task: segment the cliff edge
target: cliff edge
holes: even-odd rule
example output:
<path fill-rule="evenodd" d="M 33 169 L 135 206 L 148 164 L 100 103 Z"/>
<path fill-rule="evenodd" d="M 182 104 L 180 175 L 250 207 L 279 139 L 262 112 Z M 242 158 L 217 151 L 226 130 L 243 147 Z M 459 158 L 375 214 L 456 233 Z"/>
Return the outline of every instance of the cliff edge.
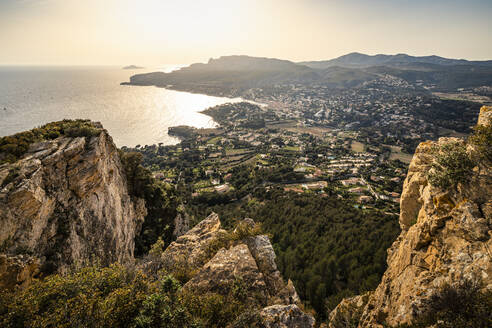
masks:
<path fill-rule="evenodd" d="M 342 301 L 330 315 L 329 327 L 346 327 L 349 322 L 360 327 L 382 327 L 386 325 L 393 326 L 412 323 L 421 313 L 430 298 L 444 285 L 455 285 L 467 280 L 481 283 L 484 290 L 492 290 L 492 240 L 491 236 L 492 216 L 492 172 L 490 162 L 490 136 L 474 143 L 472 138 L 467 142 L 454 138 L 441 138 L 436 142 L 424 142 L 419 145 L 410 164 L 401 199 L 401 210 L 399 221 L 402 231 L 399 237 L 388 250 L 388 266 L 380 284 L 374 292 Z M 490 128 L 492 121 L 492 107 L 482 107 L 476 130 Z"/>
<path fill-rule="evenodd" d="M 60 121 L 51 125 L 2 139 L 4 149 L 15 149 L 11 152 L 19 157 L 0 166 L 0 287 L 10 288 L 27 283 L 34 276 L 40 273 L 64 272 L 69 266 L 79 266 L 93 262 L 105 265 L 115 262 L 123 263 L 133 259 L 135 234 L 146 213 L 144 201 L 130 196 L 124 171 L 117 149 L 108 133 L 99 124 L 86 121 Z M 50 139 L 28 143 L 24 140 L 39 140 L 41 133 L 49 133 Z M 2 158 L 14 157 L 4 152 Z M 17 151 L 21 146 L 26 148 L 24 152 Z"/>

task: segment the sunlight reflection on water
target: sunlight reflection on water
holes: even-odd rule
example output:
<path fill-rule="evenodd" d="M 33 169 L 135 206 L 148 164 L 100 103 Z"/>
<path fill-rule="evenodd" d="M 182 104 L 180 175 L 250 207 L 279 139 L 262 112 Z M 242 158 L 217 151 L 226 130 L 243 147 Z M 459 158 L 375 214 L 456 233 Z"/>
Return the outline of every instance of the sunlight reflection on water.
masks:
<path fill-rule="evenodd" d="M 187 93 L 153 87 L 121 86 L 119 82 L 128 81 L 130 75 L 146 72 L 150 70 L 124 70 L 116 68 L 36 68 L 2 67 L 0 71 L 0 137 L 29 129 L 53 121 L 64 119 L 86 118 L 96 121 L 100 121 L 109 132 L 118 146 L 130 146 L 161 143 L 174 145 L 178 140 L 167 135 L 168 127 L 182 124 L 198 127 L 212 127 L 216 125 L 211 118 L 198 112 L 211 106 L 241 100 Z M 180 66 L 167 66 L 155 70 L 170 70 Z"/>

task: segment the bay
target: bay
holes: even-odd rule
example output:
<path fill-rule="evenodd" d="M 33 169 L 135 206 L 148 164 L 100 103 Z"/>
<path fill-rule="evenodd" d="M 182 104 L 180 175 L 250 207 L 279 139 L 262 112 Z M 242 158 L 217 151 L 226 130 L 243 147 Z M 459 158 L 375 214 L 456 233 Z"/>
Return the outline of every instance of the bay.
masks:
<path fill-rule="evenodd" d="M 134 74 L 160 70 L 168 72 L 179 67 L 175 65 L 166 65 L 162 67 L 139 70 L 124 70 L 118 67 L 0 67 L 0 137 L 31 129 L 49 122 L 65 119 L 89 119 L 102 123 L 119 147 L 162 143 L 166 145 L 175 144 L 180 140 L 167 134 L 168 127 L 179 125 L 187 125 L 199 128 L 209 128 L 217 125 L 209 116 L 198 113 L 209 107 L 230 102 L 239 102 L 240 98 L 233 99 L 182 92 L 149 86 L 121 86 L 121 82 L 128 81 L 130 76 Z"/>

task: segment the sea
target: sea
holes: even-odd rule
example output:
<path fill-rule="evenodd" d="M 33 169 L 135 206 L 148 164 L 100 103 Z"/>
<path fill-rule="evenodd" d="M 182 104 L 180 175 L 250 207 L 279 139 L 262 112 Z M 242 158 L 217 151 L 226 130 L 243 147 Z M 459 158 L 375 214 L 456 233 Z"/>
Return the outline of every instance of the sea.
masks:
<path fill-rule="evenodd" d="M 149 86 L 126 86 L 119 83 L 129 81 L 130 75 L 154 71 L 169 72 L 179 68 L 183 65 L 166 65 L 157 68 L 130 70 L 125 70 L 120 67 L 24 67 L 7 66 L 0 67 L 0 137 L 31 129 L 53 121 L 65 119 L 88 119 L 102 123 L 112 137 L 118 147 L 127 146 L 161 144 L 168 145 L 179 143 L 178 139 L 167 134 L 170 126 L 187 125 L 202 128 L 216 127 L 216 123 L 209 117 L 199 112 L 206 108 L 230 102 L 239 102 L 240 98 L 224 98 L 171 90 Z"/>

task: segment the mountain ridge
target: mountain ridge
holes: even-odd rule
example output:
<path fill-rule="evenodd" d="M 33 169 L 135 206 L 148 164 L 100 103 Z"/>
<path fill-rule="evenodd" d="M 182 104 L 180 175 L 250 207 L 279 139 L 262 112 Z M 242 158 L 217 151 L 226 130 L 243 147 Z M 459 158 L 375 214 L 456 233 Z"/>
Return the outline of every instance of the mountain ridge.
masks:
<path fill-rule="evenodd" d="M 361 86 L 365 82 L 375 80 L 384 75 L 390 75 L 401 78 L 414 85 L 422 81 L 438 90 L 456 90 L 456 88 L 477 87 L 488 85 L 492 85 L 492 61 L 475 62 L 442 58 L 437 56 L 415 57 L 402 54 L 393 56 L 387 55 L 370 56 L 357 53 L 353 53 L 329 61 L 296 63 L 286 60 L 271 58 L 246 56 L 242 55 L 224 56 L 215 59 L 211 59 L 206 63 L 196 63 L 169 73 L 155 72 L 134 75 L 130 77 L 130 81 L 120 83 L 124 85 L 135 85 L 164 87 L 180 91 L 185 91 L 210 95 L 234 97 L 245 96 L 248 90 L 256 88 L 266 88 L 275 85 L 285 85 L 300 84 L 306 86 L 322 85 L 333 89 L 348 88 Z M 422 88 L 417 86 L 418 92 L 427 92 Z"/>
<path fill-rule="evenodd" d="M 401 53 L 394 55 L 379 54 L 375 55 L 369 55 L 357 52 L 353 52 L 342 56 L 328 60 L 312 61 L 306 61 L 298 62 L 298 64 L 320 69 L 334 66 L 338 66 L 352 68 L 365 68 L 373 66 L 406 66 L 412 64 L 431 64 L 447 66 L 460 65 L 479 65 L 492 66 L 492 60 L 476 61 L 471 61 L 463 59 L 454 59 L 442 57 L 436 55 L 422 56 L 413 56 Z"/>

